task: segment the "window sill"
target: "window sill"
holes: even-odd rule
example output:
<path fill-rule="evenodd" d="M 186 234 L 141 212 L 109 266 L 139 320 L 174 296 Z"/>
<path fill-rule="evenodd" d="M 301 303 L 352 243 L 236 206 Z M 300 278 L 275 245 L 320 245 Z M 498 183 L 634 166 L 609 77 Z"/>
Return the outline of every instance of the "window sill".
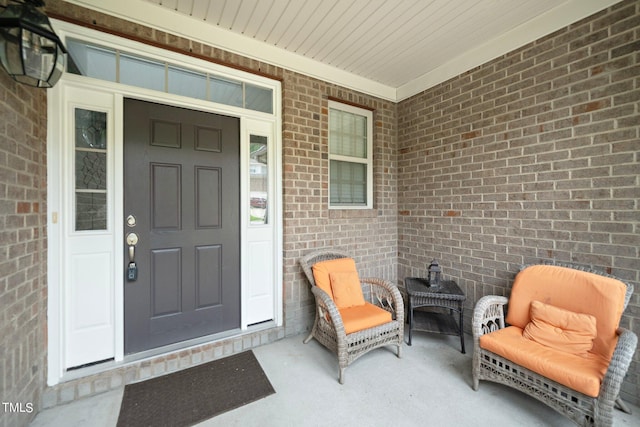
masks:
<path fill-rule="evenodd" d="M 348 209 L 331 208 L 329 211 L 329 219 L 339 219 L 362 218 L 376 218 L 378 215 L 378 209 Z"/>

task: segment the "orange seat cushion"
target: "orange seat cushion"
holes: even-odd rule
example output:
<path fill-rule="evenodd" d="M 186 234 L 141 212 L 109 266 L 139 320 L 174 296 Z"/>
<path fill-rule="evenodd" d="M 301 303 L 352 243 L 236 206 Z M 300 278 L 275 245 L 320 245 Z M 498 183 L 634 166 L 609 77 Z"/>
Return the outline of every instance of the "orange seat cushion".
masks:
<path fill-rule="evenodd" d="M 381 325 L 392 321 L 391 313 L 366 301 L 364 305 L 363 305 L 340 309 L 339 310 L 344 326 L 346 334 L 349 334 Z"/>
<path fill-rule="evenodd" d="M 325 292 L 335 301 L 331 286 L 331 282 L 329 274 L 332 272 L 343 272 L 356 271 L 355 261 L 351 258 L 340 258 L 331 260 L 323 261 L 316 263 L 312 266 L 312 270 L 316 286 L 317 286 Z"/>
<path fill-rule="evenodd" d="M 567 387 L 592 397 L 597 397 L 599 393 L 601 384 L 608 366 L 609 361 L 598 354 L 589 351 L 585 357 L 561 351 L 541 345 L 533 341 L 523 337 L 523 330 L 515 325 L 480 336 L 480 347 L 503 357 L 515 363 Z"/>
<path fill-rule="evenodd" d="M 329 273 L 330 281 L 335 303 L 338 308 L 348 308 L 354 306 L 360 306 L 365 304 L 361 283 L 357 271 L 336 271 Z"/>
<path fill-rule="evenodd" d="M 524 337 L 551 348 L 579 355 L 584 355 L 593 348 L 593 340 L 596 335 L 596 320 L 594 316 L 580 313 L 576 313 L 536 301 L 532 301 L 530 312 L 531 320 L 526 326 L 523 332 Z"/>
<path fill-rule="evenodd" d="M 535 300 L 577 313 L 582 313 L 594 316 L 596 320 L 597 335 L 594 340 L 592 352 L 610 360 L 617 342 L 617 330 L 624 306 L 624 300 L 627 286 L 621 281 L 591 273 L 564 267 L 549 265 L 534 265 L 526 268 L 517 275 L 511 292 L 506 320 L 508 324 L 524 329 L 530 321 L 530 312 L 531 302 Z"/>

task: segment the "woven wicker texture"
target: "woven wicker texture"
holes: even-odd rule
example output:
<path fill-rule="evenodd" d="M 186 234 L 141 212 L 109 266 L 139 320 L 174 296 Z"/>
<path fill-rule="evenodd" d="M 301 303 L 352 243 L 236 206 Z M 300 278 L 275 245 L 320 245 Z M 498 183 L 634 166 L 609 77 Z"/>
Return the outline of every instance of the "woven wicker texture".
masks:
<path fill-rule="evenodd" d="M 618 341 L 610 364 L 603 380 L 598 397 L 594 398 L 575 391 L 558 383 L 520 366 L 479 346 L 479 340 L 482 335 L 505 327 L 504 307 L 508 304 L 508 299 L 501 296 L 485 296 L 479 300 L 475 307 L 472 322 L 474 350 L 473 361 L 473 389 L 478 390 L 480 380 L 487 380 L 503 384 L 519 390 L 537 399 L 582 426 L 611 426 L 613 422 L 613 412 L 616 402 L 623 410 L 627 407 L 618 398 L 621 385 L 630 364 L 637 345 L 637 336 L 632 332 L 623 328 L 618 328 Z M 625 298 L 625 309 L 633 292 L 633 285 L 626 283 L 627 287 Z M 561 266 L 598 274 L 607 277 L 614 276 L 570 265 Z"/>
<path fill-rule="evenodd" d="M 322 250 L 311 253 L 300 259 L 300 264 L 310 284 L 316 303 L 315 319 L 311 332 L 303 342 L 307 343 L 313 338 L 338 356 L 339 368 L 339 383 L 344 384 L 344 371 L 348 365 L 369 351 L 383 346 L 392 345 L 397 345 L 397 356 L 401 358 L 401 350 L 404 337 L 404 306 L 402 297 L 397 287 L 389 281 L 377 278 L 360 278 L 361 284 L 366 301 L 392 313 L 392 321 L 379 326 L 352 333 L 347 335 L 341 318 L 338 309 L 328 294 L 316 286 L 312 270 L 314 264 L 323 261 L 342 258 L 350 258 L 347 254 L 331 250 Z"/>

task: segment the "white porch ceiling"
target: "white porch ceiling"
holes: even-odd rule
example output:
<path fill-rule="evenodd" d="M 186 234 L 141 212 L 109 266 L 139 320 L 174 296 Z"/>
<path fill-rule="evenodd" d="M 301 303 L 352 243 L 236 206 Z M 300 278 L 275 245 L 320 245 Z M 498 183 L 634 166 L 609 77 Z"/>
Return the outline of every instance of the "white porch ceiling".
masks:
<path fill-rule="evenodd" d="M 454 76 L 603 9 L 620 0 L 259 0 L 109 0 L 67 0 L 78 4 L 198 40 L 269 63 L 304 73 L 390 100 L 399 101 Z"/>

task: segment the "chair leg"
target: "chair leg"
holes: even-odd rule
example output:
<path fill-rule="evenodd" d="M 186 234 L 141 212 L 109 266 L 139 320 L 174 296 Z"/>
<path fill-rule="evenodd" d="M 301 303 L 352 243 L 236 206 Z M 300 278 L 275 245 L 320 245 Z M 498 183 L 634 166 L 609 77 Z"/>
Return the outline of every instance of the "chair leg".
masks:
<path fill-rule="evenodd" d="M 308 337 L 303 340 L 303 343 L 306 344 L 313 338 L 313 330 L 309 335 Z"/>
<path fill-rule="evenodd" d="M 342 386 L 344 383 L 344 374 L 345 368 L 341 367 L 340 366 L 339 372 L 340 370 L 339 377 L 339 382 Z"/>
<path fill-rule="evenodd" d="M 619 397 L 615 400 L 615 406 L 622 411 L 628 414 L 631 414 L 632 412 L 630 407 L 625 404 L 623 400 Z"/>
<path fill-rule="evenodd" d="M 399 344 L 397 346 L 397 357 L 400 358 L 402 357 L 402 346 L 403 345 Z"/>
<path fill-rule="evenodd" d="M 474 362 L 472 369 L 472 387 L 474 391 L 478 391 L 479 387 L 480 375 L 480 368 L 475 366 Z"/>

